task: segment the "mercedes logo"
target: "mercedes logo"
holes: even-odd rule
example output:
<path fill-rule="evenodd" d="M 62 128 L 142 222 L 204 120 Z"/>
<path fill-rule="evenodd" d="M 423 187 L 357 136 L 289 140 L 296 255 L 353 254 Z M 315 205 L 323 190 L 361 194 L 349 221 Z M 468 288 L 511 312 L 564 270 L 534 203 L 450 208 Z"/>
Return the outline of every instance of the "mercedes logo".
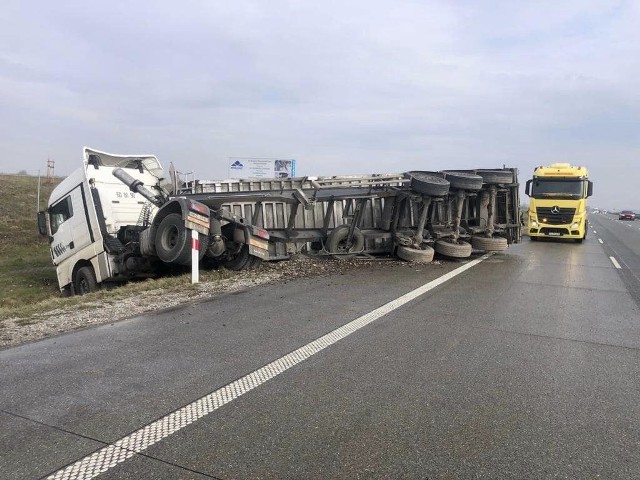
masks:
<path fill-rule="evenodd" d="M 551 213 L 555 215 L 560 213 L 560 208 L 557 206 L 553 206 L 551 209 Z"/>

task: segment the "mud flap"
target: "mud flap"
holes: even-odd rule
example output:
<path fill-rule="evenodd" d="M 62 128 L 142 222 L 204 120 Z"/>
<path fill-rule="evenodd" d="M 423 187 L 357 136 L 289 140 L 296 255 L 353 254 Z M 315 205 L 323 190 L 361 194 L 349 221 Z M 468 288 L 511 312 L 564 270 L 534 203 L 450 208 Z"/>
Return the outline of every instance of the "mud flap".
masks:
<path fill-rule="evenodd" d="M 252 237 L 249 241 L 249 253 L 252 255 L 265 260 L 269 260 L 269 246 L 267 241 L 256 237 Z"/>

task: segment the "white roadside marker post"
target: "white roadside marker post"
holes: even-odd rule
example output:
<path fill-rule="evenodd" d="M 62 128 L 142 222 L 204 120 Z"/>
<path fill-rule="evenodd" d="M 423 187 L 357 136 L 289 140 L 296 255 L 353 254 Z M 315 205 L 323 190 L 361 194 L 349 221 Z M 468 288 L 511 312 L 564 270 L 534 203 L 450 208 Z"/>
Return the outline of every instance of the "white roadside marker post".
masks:
<path fill-rule="evenodd" d="M 198 232 L 193 228 L 191 231 L 192 243 L 192 255 L 191 259 L 192 267 L 192 284 L 199 283 L 199 236 Z"/>

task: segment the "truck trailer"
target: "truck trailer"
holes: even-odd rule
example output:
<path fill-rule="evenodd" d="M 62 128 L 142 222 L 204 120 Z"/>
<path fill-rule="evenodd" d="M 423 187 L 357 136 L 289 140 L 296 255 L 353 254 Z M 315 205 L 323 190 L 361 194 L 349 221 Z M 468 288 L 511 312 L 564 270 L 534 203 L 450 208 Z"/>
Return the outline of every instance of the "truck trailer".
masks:
<path fill-rule="evenodd" d="M 191 265 L 192 232 L 197 231 L 199 260 L 202 266 L 241 270 L 254 267 L 262 261 L 285 260 L 298 253 L 331 256 L 338 260 L 358 255 L 389 254 L 412 262 L 429 263 L 436 252 L 445 257 L 466 258 L 474 251 L 501 251 L 520 240 L 520 231 L 517 168 L 505 168 L 456 171 L 412 171 L 392 174 L 209 181 L 182 181 L 171 168 L 169 178 L 154 155 L 116 155 L 85 147 L 82 166 L 61 182 L 52 193 L 46 210 L 38 213 L 39 233 L 48 236 L 62 294 L 82 294 L 94 291 L 103 283 L 158 275 L 172 267 Z"/>
<path fill-rule="evenodd" d="M 541 238 L 553 238 L 572 239 L 580 244 L 586 237 L 588 229 L 587 198 L 593 194 L 593 184 L 588 178 L 588 169 L 583 166 L 574 166 L 568 163 L 555 163 L 548 166 L 540 166 L 535 168 L 532 179 L 527 181 L 525 193 L 530 197 L 528 215 L 528 232 L 530 239 L 535 241 Z"/>

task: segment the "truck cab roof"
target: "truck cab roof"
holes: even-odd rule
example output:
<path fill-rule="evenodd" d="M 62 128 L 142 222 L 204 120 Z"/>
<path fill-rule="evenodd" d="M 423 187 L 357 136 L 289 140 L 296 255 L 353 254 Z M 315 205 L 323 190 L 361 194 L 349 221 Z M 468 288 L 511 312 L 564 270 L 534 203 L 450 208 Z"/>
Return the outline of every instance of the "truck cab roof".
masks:
<path fill-rule="evenodd" d="M 588 179 L 588 171 L 586 167 L 582 166 L 575 166 L 568 163 L 555 163 L 547 166 L 540 166 L 536 167 L 533 174 L 534 178 L 541 177 L 558 177 L 578 179 Z"/>
<path fill-rule="evenodd" d="M 118 155 L 100 151 L 87 147 L 83 147 L 83 157 L 86 166 L 92 165 L 97 168 L 101 166 L 124 168 L 142 168 L 148 171 L 153 175 L 162 179 L 163 170 L 161 165 L 156 156 L 152 155 Z"/>

